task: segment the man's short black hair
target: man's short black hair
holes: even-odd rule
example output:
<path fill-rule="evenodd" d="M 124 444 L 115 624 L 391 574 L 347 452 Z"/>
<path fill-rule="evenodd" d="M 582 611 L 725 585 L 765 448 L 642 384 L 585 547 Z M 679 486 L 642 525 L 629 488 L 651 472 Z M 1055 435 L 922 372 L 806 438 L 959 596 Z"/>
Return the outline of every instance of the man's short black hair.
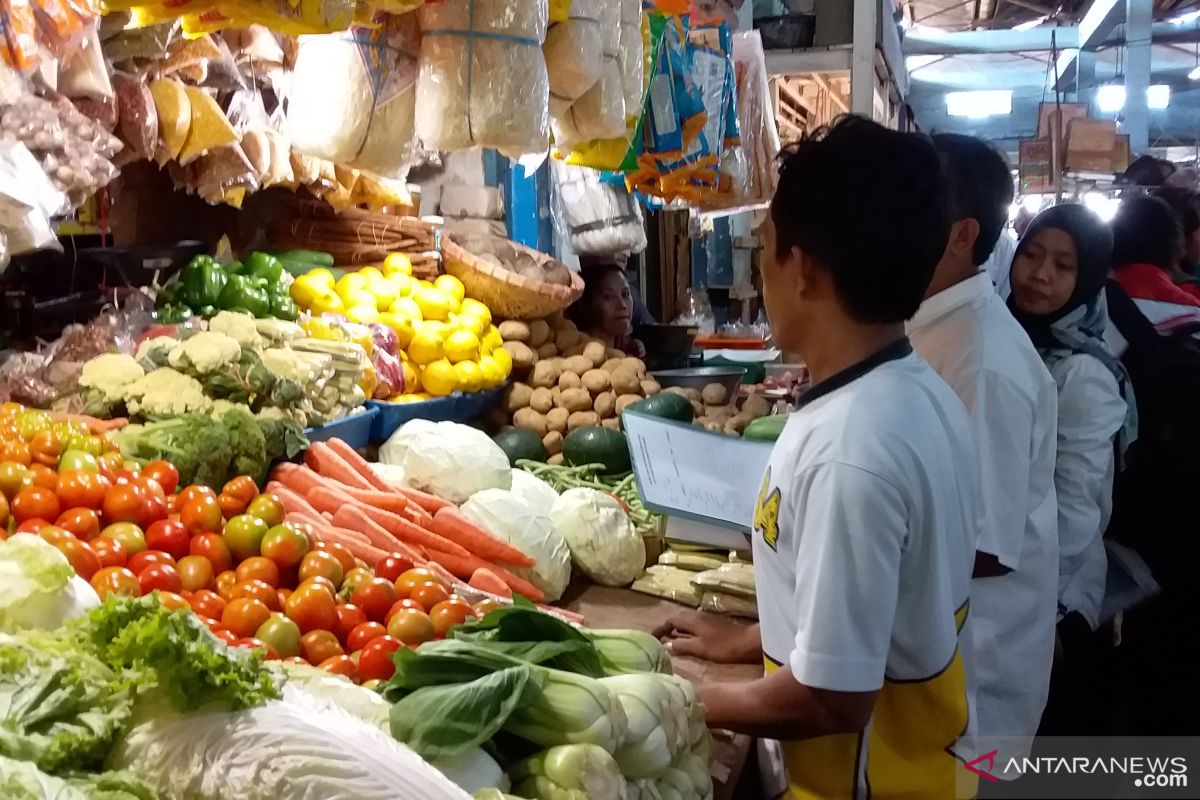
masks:
<path fill-rule="evenodd" d="M 1142 196 L 1122 200 L 1111 224 L 1114 242 L 1113 253 L 1113 263 L 1116 267 L 1137 263 L 1151 264 L 1169 271 L 1177 267 L 1182 241 L 1182 230 L 1178 217 L 1168 204 L 1158 197 Z"/>
<path fill-rule="evenodd" d="M 898 133 L 858 116 L 847 116 L 788 150 L 783 157 L 770 213 L 776 230 L 776 252 L 781 258 L 797 247 L 830 272 L 835 290 L 847 313 L 861 323 L 899 323 L 912 317 L 919 306 L 948 240 L 950 223 L 944 178 L 937 153 L 927 136 Z"/>
<path fill-rule="evenodd" d="M 1191 238 L 1200 227 L 1200 194 L 1182 186 L 1163 186 L 1154 192 L 1154 195 L 1164 200 L 1175 212 L 1181 224 L 1184 237 Z"/>
<path fill-rule="evenodd" d="M 1008 163 L 1002 154 L 983 140 L 967 135 L 944 133 L 932 135 L 932 140 L 941 158 L 949 189 L 951 220 L 974 219 L 978 222 L 980 231 L 974 246 L 973 263 L 979 267 L 989 258 L 1007 221 L 1014 194 L 1013 182 Z"/>

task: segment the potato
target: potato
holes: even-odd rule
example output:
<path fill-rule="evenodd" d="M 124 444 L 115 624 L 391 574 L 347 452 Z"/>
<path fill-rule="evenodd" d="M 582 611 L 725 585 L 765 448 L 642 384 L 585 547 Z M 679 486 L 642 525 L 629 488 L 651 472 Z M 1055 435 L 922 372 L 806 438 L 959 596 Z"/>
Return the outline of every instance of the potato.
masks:
<path fill-rule="evenodd" d="M 743 404 L 742 411 L 750 414 L 755 418 L 765 416 L 769 414 L 771 410 L 771 403 L 763 396 L 756 394 L 750 394 Z"/>
<path fill-rule="evenodd" d="M 621 367 L 625 359 L 621 358 L 611 358 L 602 363 L 601 369 L 611 374 Z"/>
<path fill-rule="evenodd" d="M 581 378 L 583 386 L 594 395 L 607 391 L 611 385 L 609 373 L 605 372 L 600 369 L 591 369 L 582 374 Z"/>
<path fill-rule="evenodd" d="M 530 328 L 526 323 L 515 320 L 507 320 L 499 323 L 498 330 L 502 339 L 506 342 L 528 342 L 531 336 L 531 332 Z"/>
<path fill-rule="evenodd" d="M 509 388 L 505 395 L 503 407 L 506 412 L 511 414 L 521 409 L 529 406 L 532 394 L 532 389 L 529 385 L 519 382 L 514 382 Z"/>
<path fill-rule="evenodd" d="M 558 407 L 550 410 L 547 414 L 547 426 L 550 431 L 562 433 L 566 431 L 570 412 L 564 408 Z"/>
<path fill-rule="evenodd" d="M 532 348 L 537 348 L 551 341 L 552 337 L 552 331 L 549 324 L 544 320 L 534 320 L 528 324 L 530 334 L 527 342 Z"/>
<path fill-rule="evenodd" d="M 747 425 L 752 421 L 753 417 L 742 412 L 726 420 L 723 432 L 733 435 L 741 435 Z"/>
<path fill-rule="evenodd" d="M 691 405 L 693 409 L 694 417 L 703 416 L 705 412 L 705 407 L 701 402 L 697 401 L 691 401 Z"/>
<path fill-rule="evenodd" d="M 614 430 L 620 430 L 620 420 L 616 417 L 612 417 L 601 421 L 601 426 Z"/>
<path fill-rule="evenodd" d="M 547 423 L 545 415 L 531 408 L 524 408 L 517 411 L 513 419 L 515 426 L 519 428 L 529 430 L 535 433 L 540 437 L 544 437 L 547 432 Z"/>
<path fill-rule="evenodd" d="M 566 358 L 564 364 L 564 370 L 575 373 L 580 376 L 593 369 L 593 365 L 591 361 L 582 355 L 575 355 Z"/>
<path fill-rule="evenodd" d="M 590 360 L 595 367 L 599 367 L 605 362 L 606 348 L 602 342 L 596 340 L 592 340 L 586 344 L 582 354 Z"/>
<path fill-rule="evenodd" d="M 707 405 L 705 409 L 704 417 L 713 421 L 718 421 L 723 425 L 735 412 L 726 406 Z M 537 406 L 532 401 L 530 405 Z"/>
<path fill-rule="evenodd" d="M 606 348 L 606 359 L 613 359 L 624 360 L 625 356 L 624 352 L 615 348 Z"/>
<path fill-rule="evenodd" d="M 545 387 L 539 387 L 532 391 L 529 407 L 540 413 L 545 414 L 549 412 L 554 406 L 554 399 L 550 389 Z"/>
<path fill-rule="evenodd" d="M 662 390 L 660 384 L 652 378 L 640 380 L 641 392 L 647 397 L 657 394 Z"/>
<path fill-rule="evenodd" d="M 557 385 L 551 388 L 552 398 L 555 406 L 559 405 L 561 394 L 562 388 Z"/>
<path fill-rule="evenodd" d="M 611 374 L 610 379 L 613 390 L 619 394 L 636 394 L 640 389 L 640 381 L 636 372 L 627 365 L 623 366 Z"/>
<path fill-rule="evenodd" d="M 580 388 L 583 385 L 579 374 L 565 368 L 558 380 L 558 386 L 564 390 Z"/>
<path fill-rule="evenodd" d="M 702 418 L 698 421 L 704 429 L 711 432 L 720 433 L 724 433 L 724 422 L 715 420 L 708 418 Z"/>
<path fill-rule="evenodd" d="M 640 401 L 644 398 L 636 394 L 623 394 L 616 398 L 615 412 L 618 416 L 627 408 L 631 405 Z"/>
<path fill-rule="evenodd" d="M 603 419 L 609 418 L 615 414 L 617 396 L 612 391 L 605 391 L 598 394 L 595 399 L 594 405 L 594 409 L 599 416 Z"/>
<path fill-rule="evenodd" d="M 565 456 L 561 453 L 560 453 L 549 456 L 547 463 L 552 466 L 561 466 L 565 464 Z"/>
<path fill-rule="evenodd" d="M 593 427 L 601 424 L 601 420 L 598 414 L 593 411 L 579 411 L 571 414 L 568 421 L 568 430 L 571 431 L 585 427 Z"/>
<path fill-rule="evenodd" d="M 693 402 L 702 402 L 702 396 L 699 390 L 690 387 L 672 386 L 665 389 L 666 392 L 680 395 Z"/>
<path fill-rule="evenodd" d="M 581 343 L 583 339 L 583 335 L 572 326 L 571 328 L 564 327 L 560 328 L 555 331 L 555 342 L 559 349 L 564 351 Z"/>
<path fill-rule="evenodd" d="M 530 374 L 528 383 L 531 387 L 536 388 L 543 387 L 548 388 L 557 384 L 562 371 L 560 366 L 555 363 L 558 360 L 554 360 L 540 361 L 534 365 Z"/>
<path fill-rule="evenodd" d="M 562 432 L 552 430 L 543 437 L 543 445 L 546 450 L 548 455 L 552 456 L 561 453 L 564 439 Z"/>
<path fill-rule="evenodd" d="M 563 352 L 563 356 L 568 357 L 583 357 L 583 354 L 585 346 L 583 343 L 578 343 L 568 348 Z"/>
<path fill-rule="evenodd" d="M 647 372 L 645 364 L 641 359 L 632 357 L 624 358 L 624 366 L 633 368 L 640 380 L 646 377 Z"/>
<path fill-rule="evenodd" d="M 510 356 L 515 369 L 527 369 L 533 366 L 538 360 L 538 355 L 529 347 L 524 343 L 515 341 L 509 342 L 506 341 L 503 346 Z"/>
<path fill-rule="evenodd" d="M 710 383 L 704 387 L 701 393 L 702 399 L 705 405 L 716 406 L 722 406 L 728 401 L 728 391 L 724 385 L 716 383 Z"/>
<path fill-rule="evenodd" d="M 561 394 L 559 402 L 559 406 L 573 412 L 579 412 L 588 411 L 593 408 L 593 403 L 591 395 L 586 389 L 580 388 L 573 389 L 564 389 Z"/>
<path fill-rule="evenodd" d="M 558 355 L 558 350 L 556 345 L 551 341 L 544 343 L 536 349 L 536 351 L 540 358 L 549 359 Z"/>

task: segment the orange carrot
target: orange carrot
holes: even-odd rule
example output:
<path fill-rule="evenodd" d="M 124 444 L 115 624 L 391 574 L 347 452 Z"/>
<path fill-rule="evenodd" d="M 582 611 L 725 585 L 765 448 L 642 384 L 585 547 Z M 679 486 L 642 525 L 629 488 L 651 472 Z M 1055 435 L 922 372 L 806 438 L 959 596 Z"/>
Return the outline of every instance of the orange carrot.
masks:
<path fill-rule="evenodd" d="M 91 434 L 102 434 L 112 430 L 116 430 L 126 427 L 129 423 L 127 418 L 117 418 L 105 420 L 86 415 L 78 415 L 61 412 L 50 411 L 46 412 L 52 419 L 85 424 Z"/>
<path fill-rule="evenodd" d="M 342 459 L 340 455 L 322 441 L 310 445 L 305 455 L 305 463 L 323 477 L 332 479 L 353 487 L 363 489 L 373 489 L 373 487 Z"/>
<path fill-rule="evenodd" d="M 424 559 L 419 547 L 415 548 L 395 536 L 367 516 L 360 508 L 350 504 L 345 504 L 334 514 L 333 521 L 335 525 L 362 533 L 370 540 L 371 544 L 384 550 L 397 552 L 415 562 Z"/>
<path fill-rule="evenodd" d="M 320 513 L 309 504 L 303 496 L 277 481 L 270 481 L 266 487 L 266 492 L 275 494 L 284 505 L 285 511 L 290 512 L 302 513 L 313 518 L 320 518 Z"/>
<path fill-rule="evenodd" d="M 345 486 L 337 486 L 341 491 L 355 499 L 372 506 L 398 514 L 416 523 L 428 528 L 423 522 L 428 521 L 431 525 L 432 519 L 430 514 L 400 493 L 388 491 L 363 490 Z"/>
<path fill-rule="evenodd" d="M 291 464 L 280 464 L 273 473 L 273 478 L 302 497 L 306 497 L 309 492 L 316 488 L 325 487 L 332 487 L 336 488 L 340 486 L 336 481 L 322 477 L 306 466 Z"/>
<path fill-rule="evenodd" d="M 352 499 L 347 502 L 347 496 L 340 492 L 323 487 L 313 490 L 306 498 L 317 509 L 337 514 L 342 507 L 352 505 L 367 517 L 396 538 L 409 544 L 467 556 L 468 551 L 457 544 L 416 525 L 403 517 Z"/>
<path fill-rule="evenodd" d="M 382 491 L 390 491 L 390 486 L 381 478 L 375 472 L 367 461 L 352 447 L 342 440 L 334 438 L 326 442 L 327 446 L 333 450 L 349 466 L 375 489 Z"/>
<path fill-rule="evenodd" d="M 423 565 L 436 575 L 444 580 L 454 593 L 459 593 L 457 587 L 462 586 L 462 581 L 460 580 L 450 572 L 446 568 L 434 561 L 426 561 Z"/>
<path fill-rule="evenodd" d="M 505 583 L 513 592 L 521 594 L 535 602 L 545 600 L 544 595 L 537 587 L 499 566 L 485 561 L 476 556 L 470 555 L 464 557 L 427 548 L 426 550 L 430 560 L 440 564 L 456 576 L 467 579 L 473 576 L 476 570 L 483 568 L 491 571 Z"/>
<path fill-rule="evenodd" d="M 531 566 L 535 563 L 534 559 L 492 534 L 456 509 L 449 507 L 438 510 L 434 517 L 432 531 L 443 537 L 459 544 L 475 555 L 489 561 L 513 564 L 520 566 Z"/>
<path fill-rule="evenodd" d="M 453 506 L 453 504 L 435 495 L 410 487 L 393 487 L 393 490 L 404 495 L 431 514 L 435 513 L 442 508 Z"/>
<path fill-rule="evenodd" d="M 485 568 L 477 568 L 471 576 L 468 585 L 479 590 L 506 597 L 512 597 L 512 591 L 502 579 L 489 569 Z"/>

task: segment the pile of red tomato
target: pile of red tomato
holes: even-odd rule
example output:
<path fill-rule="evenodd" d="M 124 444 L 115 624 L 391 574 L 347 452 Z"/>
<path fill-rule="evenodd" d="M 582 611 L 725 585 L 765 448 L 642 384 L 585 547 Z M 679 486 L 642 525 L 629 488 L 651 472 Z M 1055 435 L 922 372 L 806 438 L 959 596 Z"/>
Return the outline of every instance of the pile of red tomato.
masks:
<path fill-rule="evenodd" d="M 110 594 L 138 596 L 155 591 L 167 607 L 193 610 L 217 637 L 234 646 L 265 649 L 268 657 L 299 660 L 363 683 L 388 679 L 393 674 L 392 651 L 443 636 L 450 627 L 492 609 L 492 600 L 473 605 L 455 595 L 441 577 L 398 554 L 380 560 L 373 572 L 343 546 L 316 541 L 308 528 L 284 522 L 284 505 L 272 494 L 260 494 L 253 480 L 245 475 L 228 482 L 219 494 L 205 486 L 190 486 L 177 493 L 178 473 L 169 462 L 155 461 L 142 467 L 122 460 L 119 453 L 58 452 L 51 458 L 47 447 L 45 460 L 0 461 L 0 538 L 16 531 L 36 534 L 59 549 L 102 598 Z M 0 406 L 0 431 L 5 426 L 5 408 Z"/>

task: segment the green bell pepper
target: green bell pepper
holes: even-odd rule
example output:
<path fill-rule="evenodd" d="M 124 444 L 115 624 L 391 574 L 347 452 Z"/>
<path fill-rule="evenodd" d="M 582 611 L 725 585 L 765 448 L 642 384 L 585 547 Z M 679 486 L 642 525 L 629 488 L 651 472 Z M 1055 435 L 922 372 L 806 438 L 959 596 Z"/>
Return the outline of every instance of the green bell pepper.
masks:
<path fill-rule="evenodd" d="M 286 289 L 269 293 L 270 309 L 271 316 L 284 320 L 290 321 L 294 321 L 298 318 L 299 314 L 298 308 Z"/>
<path fill-rule="evenodd" d="M 206 305 L 216 305 L 229 279 L 229 275 L 209 257 L 202 262 L 198 256 L 185 270 L 182 277 L 183 289 L 182 300 L 194 310 Z"/>
<path fill-rule="evenodd" d="M 248 271 L 246 265 L 242 262 L 236 260 L 222 266 L 228 274 L 247 274 Z"/>
<path fill-rule="evenodd" d="M 235 308 L 244 309 L 256 318 L 269 316 L 270 310 L 270 301 L 266 289 L 256 285 L 256 279 L 241 275 L 231 275 L 221 293 L 217 305 L 222 309 L 231 309 Z"/>
<path fill-rule="evenodd" d="M 205 305 L 193 310 L 195 314 L 206 319 L 215 316 L 218 311 L 215 305 Z"/>
<path fill-rule="evenodd" d="M 249 254 L 245 260 L 248 274 L 252 276 L 265 279 L 269 285 L 276 285 L 279 281 L 285 268 L 279 259 L 269 254 L 255 251 Z"/>
<path fill-rule="evenodd" d="M 156 295 L 156 301 L 159 307 L 182 303 L 184 290 L 183 284 L 179 280 L 174 280 L 159 289 Z"/>
<path fill-rule="evenodd" d="M 189 307 L 181 303 L 172 303 L 161 306 L 155 313 L 158 322 L 165 324 L 179 324 L 189 321 L 193 316 L 193 312 Z"/>

